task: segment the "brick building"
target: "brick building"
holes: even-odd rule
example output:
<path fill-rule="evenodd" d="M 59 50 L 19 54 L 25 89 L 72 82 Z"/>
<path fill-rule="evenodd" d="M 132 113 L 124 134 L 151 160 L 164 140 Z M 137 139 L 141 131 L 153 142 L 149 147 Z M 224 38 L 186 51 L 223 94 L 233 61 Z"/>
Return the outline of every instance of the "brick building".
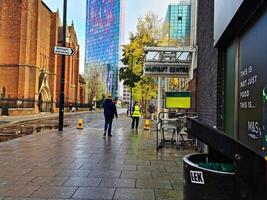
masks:
<path fill-rule="evenodd" d="M 65 73 L 65 102 L 70 103 L 78 103 L 79 101 L 79 90 L 80 92 L 79 83 L 79 46 L 76 33 L 75 30 L 74 25 L 72 22 L 71 26 L 68 26 L 66 32 L 66 47 L 70 47 L 74 49 L 76 53 L 72 56 L 66 56 Z M 57 96 L 57 99 L 59 99 L 60 91 L 60 82 L 61 74 L 60 74 L 62 61 L 61 56 L 57 56 L 57 81 L 58 79 L 56 92 Z M 58 45 L 61 46 L 62 44 L 62 32 L 63 28 L 59 26 L 58 31 Z"/>
<path fill-rule="evenodd" d="M 23 108 L 27 108 L 28 112 L 44 112 L 55 111 L 58 98 L 60 82 L 60 76 L 61 56 L 53 54 L 54 45 L 61 45 L 62 38 L 60 37 L 62 30 L 60 26 L 60 18 L 58 12 L 52 12 L 42 0 L 0 0 L 0 91 L 2 99 L 11 99 L 17 102 L 23 102 Z M 79 47 L 75 30 L 73 24 L 67 28 L 67 46 L 74 48 L 76 52 L 74 56 L 66 58 L 66 70 L 65 78 L 66 82 L 65 89 L 65 101 L 72 103 L 80 103 L 79 90 Z M 17 108 L 9 111 L 12 112 L 20 112 Z M 14 102 L 10 101 L 9 106 L 14 107 Z M 26 109 L 21 109 L 24 113 Z"/>

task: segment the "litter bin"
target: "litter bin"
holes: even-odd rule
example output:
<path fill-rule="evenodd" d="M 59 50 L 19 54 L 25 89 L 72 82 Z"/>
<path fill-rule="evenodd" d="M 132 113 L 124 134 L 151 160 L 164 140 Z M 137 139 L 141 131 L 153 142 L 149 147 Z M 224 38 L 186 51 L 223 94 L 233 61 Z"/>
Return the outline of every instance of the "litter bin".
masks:
<path fill-rule="evenodd" d="M 233 165 L 229 163 L 208 163 L 208 154 L 196 154 L 194 155 L 188 155 L 183 158 L 184 168 L 184 200 L 225 200 L 238 199 L 235 193 L 235 175 Z"/>
<path fill-rule="evenodd" d="M 187 125 L 188 131 L 191 135 L 207 145 L 208 145 L 208 154 L 203 154 L 189 155 L 184 157 L 184 200 L 267 200 L 267 169 L 266 160 L 251 149 L 239 142 L 229 137 L 224 133 L 195 119 L 187 118 Z"/>

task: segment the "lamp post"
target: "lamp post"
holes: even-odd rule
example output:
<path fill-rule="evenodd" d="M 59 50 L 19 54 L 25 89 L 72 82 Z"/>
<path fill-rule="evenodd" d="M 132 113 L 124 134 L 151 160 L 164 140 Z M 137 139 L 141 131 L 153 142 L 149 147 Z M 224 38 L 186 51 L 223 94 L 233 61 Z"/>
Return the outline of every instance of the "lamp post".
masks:
<path fill-rule="evenodd" d="M 133 73 L 133 54 L 129 54 L 129 55 L 131 58 L 131 63 L 130 67 L 131 71 L 131 76 L 130 91 L 130 115 L 132 111 L 132 88 L 133 90 L 132 86 L 133 82 L 132 84 L 133 80 L 133 75 L 132 77 Z"/>
<path fill-rule="evenodd" d="M 58 131 L 63 131 L 64 121 L 64 95 L 65 77 L 65 55 L 62 55 L 62 60 L 61 73 L 60 90 L 59 107 L 59 118 Z M 62 47 L 66 47 L 66 27 L 67 9 L 67 0 L 64 0 L 63 5 L 63 22 L 62 39 Z"/>

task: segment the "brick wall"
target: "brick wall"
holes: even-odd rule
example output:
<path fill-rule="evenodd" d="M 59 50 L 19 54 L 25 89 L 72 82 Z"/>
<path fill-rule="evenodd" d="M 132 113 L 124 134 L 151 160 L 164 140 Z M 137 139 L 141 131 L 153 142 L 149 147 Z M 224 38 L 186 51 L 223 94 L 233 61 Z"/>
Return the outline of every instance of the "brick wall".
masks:
<path fill-rule="evenodd" d="M 213 0 L 198 0 L 198 21 L 197 34 L 198 56 L 197 81 L 197 110 L 200 120 L 212 126 L 217 125 L 217 77 L 218 63 L 217 58 L 218 54 L 217 50 L 213 46 L 213 22 L 214 8 L 214 4 Z"/>
<path fill-rule="evenodd" d="M 19 49 L 20 37 L 21 9 L 21 5 L 18 0 L 1 0 L 0 3 L 0 14 L 1 12 L 0 19 L 0 64 L 14 64 L 19 62 Z"/>
<path fill-rule="evenodd" d="M 40 0 L 0 0 L 0 47 L 0 88 L 6 87 L 7 94 L 12 98 L 28 98 L 38 100 L 39 94 L 39 77 L 43 69 L 46 73 L 52 99 L 46 99 L 49 101 L 55 99 L 56 71 L 55 63 L 56 59 L 53 53 L 53 49 L 57 42 L 58 28 L 59 18 L 58 13 L 52 13 L 50 9 Z"/>
<path fill-rule="evenodd" d="M 0 88 L 0 95 L 4 86 L 6 89 L 6 97 L 17 98 L 29 98 L 37 101 L 40 96 L 40 87 L 39 80 L 41 72 L 45 72 L 48 85 L 42 95 L 42 101 L 58 101 L 60 82 L 61 56 L 53 54 L 54 45 L 60 45 L 61 35 L 59 27 L 60 22 L 59 13 L 54 13 L 40 0 L 0 0 Z M 79 85 L 79 47 L 76 33 L 73 24 L 68 27 L 67 47 L 74 47 L 76 52 L 74 56 L 66 58 L 66 70 L 65 83 L 66 100 L 75 103 L 80 102 L 79 95 L 80 90 Z"/>
<path fill-rule="evenodd" d="M 73 23 L 72 25 L 67 28 L 66 33 L 67 37 L 66 40 L 66 46 L 69 47 L 73 48 L 75 50 L 75 54 L 72 56 L 66 56 L 65 71 L 65 102 L 74 103 L 78 103 L 80 102 L 79 95 L 80 91 L 79 84 L 79 47 L 76 33 L 74 27 Z M 60 89 L 61 68 L 62 60 L 61 56 L 58 56 L 57 61 L 57 69 L 59 73 L 57 75 L 57 99 L 59 99 Z M 62 27 L 59 27 L 59 34 L 58 39 L 59 37 L 59 44 L 57 45 L 61 46 L 62 44 Z"/>

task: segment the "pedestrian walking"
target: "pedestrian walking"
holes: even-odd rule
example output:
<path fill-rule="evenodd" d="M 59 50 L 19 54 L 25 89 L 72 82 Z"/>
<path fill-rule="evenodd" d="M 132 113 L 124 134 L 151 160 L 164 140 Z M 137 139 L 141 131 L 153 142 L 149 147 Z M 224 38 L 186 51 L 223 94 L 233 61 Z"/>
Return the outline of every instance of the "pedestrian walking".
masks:
<path fill-rule="evenodd" d="M 149 110 L 151 121 L 155 120 L 154 119 L 155 108 L 153 104 L 149 105 Z"/>
<path fill-rule="evenodd" d="M 131 116 L 131 107 L 130 104 L 127 108 L 127 116 Z"/>
<path fill-rule="evenodd" d="M 137 131 L 139 123 L 139 119 L 141 116 L 141 111 L 140 111 L 141 109 L 139 105 L 138 106 L 138 102 L 136 102 L 133 107 L 132 118 L 132 130 L 133 130 L 135 126 L 136 131 Z"/>
<path fill-rule="evenodd" d="M 118 118 L 116 106 L 114 102 L 113 101 L 111 96 L 108 96 L 104 101 L 103 105 L 104 111 L 105 122 L 104 129 L 104 134 L 103 136 L 105 137 L 107 132 L 108 132 L 108 136 L 112 136 L 111 132 L 112 130 L 112 124 L 114 117 Z"/>

